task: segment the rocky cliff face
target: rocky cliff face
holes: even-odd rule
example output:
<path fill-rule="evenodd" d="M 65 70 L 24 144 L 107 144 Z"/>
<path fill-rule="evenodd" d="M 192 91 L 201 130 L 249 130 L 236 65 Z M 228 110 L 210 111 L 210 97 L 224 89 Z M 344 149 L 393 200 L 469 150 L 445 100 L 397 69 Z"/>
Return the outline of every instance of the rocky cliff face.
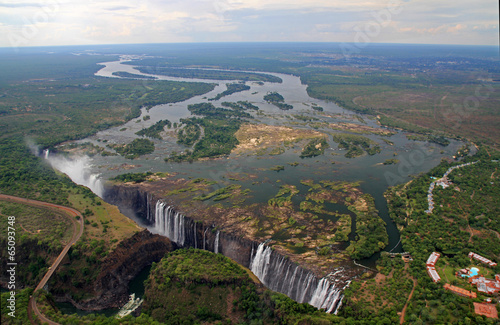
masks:
<path fill-rule="evenodd" d="M 103 263 L 102 270 L 93 284 L 94 298 L 89 300 L 76 302 L 68 296 L 55 298 L 60 301 L 69 301 L 79 309 L 88 310 L 99 310 L 109 308 L 115 308 L 123 306 L 128 300 L 128 290 L 129 282 L 145 267 L 161 260 L 165 254 L 176 249 L 177 245 L 171 242 L 168 238 L 153 234 L 146 229 L 136 234 L 132 237 L 120 243 L 116 249 L 106 257 Z"/>
<path fill-rule="evenodd" d="M 167 237 L 180 247 L 192 247 L 207 250 L 225 255 L 240 264 L 248 268 L 269 288 L 286 294 L 291 298 L 299 302 L 308 302 L 316 307 L 325 309 L 333 313 L 341 301 L 343 288 L 348 282 L 344 269 L 337 269 L 326 278 L 320 279 L 317 274 L 305 268 L 295 261 L 292 256 L 285 255 L 266 245 L 232 232 L 231 228 L 227 229 L 221 219 L 220 224 L 210 215 L 206 212 L 194 211 L 194 215 L 185 215 L 174 207 L 165 197 L 154 197 L 165 192 L 160 188 L 151 188 L 155 186 L 148 183 L 144 187 L 130 184 L 123 186 L 118 185 L 108 189 L 106 199 L 110 203 L 117 205 L 124 214 L 136 219 L 154 233 Z"/>

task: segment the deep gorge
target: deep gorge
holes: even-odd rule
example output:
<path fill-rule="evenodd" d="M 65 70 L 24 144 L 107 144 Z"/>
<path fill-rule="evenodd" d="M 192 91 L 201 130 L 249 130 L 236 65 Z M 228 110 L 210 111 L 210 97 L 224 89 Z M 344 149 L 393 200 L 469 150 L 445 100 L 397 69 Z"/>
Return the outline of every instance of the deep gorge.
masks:
<path fill-rule="evenodd" d="M 107 190 L 104 198 L 107 202 L 117 205 L 123 213 L 156 234 L 167 237 L 175 244 L 180 247 L 190 247 L 207 250 L 216 253 L 220 253 L 252 271 L 266 287 L 272 290 L 280 292 L 299 302 L 307 302 L 318 308 L 322 308 L 329 312 L 335 312 L 339 306 L 343 297 L 342 292 L 349 282 L 341 267 L 326 276 L 322 277 L 302 267 L 265 244 L 266 242 L 260 243 L 224 232 L 214 224 L 207 225 L 179 212 L 165 200 L 154 196 L 138 188 L 131 187 L 113 186 Z"/>

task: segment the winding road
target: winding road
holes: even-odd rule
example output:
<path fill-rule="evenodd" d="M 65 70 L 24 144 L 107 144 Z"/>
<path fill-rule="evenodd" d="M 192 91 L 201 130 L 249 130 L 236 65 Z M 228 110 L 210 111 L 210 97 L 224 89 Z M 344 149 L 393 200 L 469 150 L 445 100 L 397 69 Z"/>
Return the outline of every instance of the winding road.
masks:
<path fill-rule="evenodd" d="M 68 215 L 73 225 L 73 236 L 56 259 L 35 289 L 34 294 L 45 286 L 73 244 L 77 242 L 83 233 L 84 227 L 83 217 L 80 212 L 72 208 L 67 207 L 45 202 L 12 196 L 0 194 L 0 200 L 31 205 L 34 206 L 56 209 Z M 28 313 L 31 314 L 31 310 L 35 313 L 42 322 L 54 325 L 59 324 L 48 319 L 39 311 L 33 296 L 31 295 L 28 308 Z M 80 216 L 78 220 L 76 220 L 76 216 Z"/>

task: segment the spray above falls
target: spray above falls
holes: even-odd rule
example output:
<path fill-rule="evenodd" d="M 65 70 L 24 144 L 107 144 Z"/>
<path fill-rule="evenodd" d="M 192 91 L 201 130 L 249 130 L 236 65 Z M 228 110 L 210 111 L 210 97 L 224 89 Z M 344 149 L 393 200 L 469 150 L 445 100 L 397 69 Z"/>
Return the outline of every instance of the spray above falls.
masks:
<path fill-rule="evenodd" d="M 48 149 L 43 151 L 43 157 L 52 167 L 68 176 L 74 183 L 88 187 L 93 193 L 102 198 L 104 193 L 104 188 L 103 183 L 98 174 L 92 173 L 91 168 L 90 158 L 86 156 L 68 158 L 64 156 L 56 155 L 51 155 Z"/>

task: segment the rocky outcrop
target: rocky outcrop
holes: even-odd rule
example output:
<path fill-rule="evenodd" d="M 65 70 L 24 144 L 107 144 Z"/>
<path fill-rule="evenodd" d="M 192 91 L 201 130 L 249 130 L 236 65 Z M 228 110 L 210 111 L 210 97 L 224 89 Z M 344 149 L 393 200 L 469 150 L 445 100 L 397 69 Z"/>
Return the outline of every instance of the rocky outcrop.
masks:
<path fill-rule="evenodd" d="M 70 296 L 58 297 L 55 298 L 60 301 L 69 301 L 76 307 L 83 310 L 99 310 L 109 308 L 115 308 L 123 306 L 128 300 L 128 292 L 129 282 L 145 267 L 161 260 L 165 254 L 176 249 L 177 245 L 171 242 L 168 238 L 153 234 L 146 229 L 136 234 L 130 238 L 120 243 L 117 248 L 104 259 L 101 271 L 93 285 L 94 297 L 89 300 L 76 302 Z"/>

